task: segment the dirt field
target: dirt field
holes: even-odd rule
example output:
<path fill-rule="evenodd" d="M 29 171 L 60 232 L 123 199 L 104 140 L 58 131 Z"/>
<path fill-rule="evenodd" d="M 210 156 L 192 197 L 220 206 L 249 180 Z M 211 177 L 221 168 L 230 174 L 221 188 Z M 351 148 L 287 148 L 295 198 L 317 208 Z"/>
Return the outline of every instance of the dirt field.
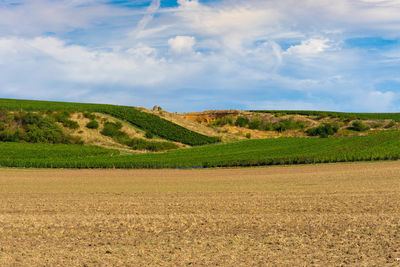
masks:
<path fill-rule="evenodd" d="M 258 266 L 400 266 L 400 162 L 335 164 L 327 165 L 233 169 L 201 170 L 41 170 L 0 169 L 0 266 L 144 266 L 148 265 L 179 266 L 191 265 Z"/>

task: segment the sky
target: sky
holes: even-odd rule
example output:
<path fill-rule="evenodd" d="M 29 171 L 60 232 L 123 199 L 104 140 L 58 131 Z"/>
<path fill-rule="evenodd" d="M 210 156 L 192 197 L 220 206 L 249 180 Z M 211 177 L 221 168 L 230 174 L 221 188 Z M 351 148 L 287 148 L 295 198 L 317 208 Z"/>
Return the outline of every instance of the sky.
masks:
<path fill-rule="evenodd" d="M 162 0 L 0 0 L 0 98 L 32 99 L 114 104 L 147 107 L 158 105 L 171 112 L 184 112 L 214 109 L 273 109 L 320 110 L 358 112 L 400 112 L 400 0 Z"/>

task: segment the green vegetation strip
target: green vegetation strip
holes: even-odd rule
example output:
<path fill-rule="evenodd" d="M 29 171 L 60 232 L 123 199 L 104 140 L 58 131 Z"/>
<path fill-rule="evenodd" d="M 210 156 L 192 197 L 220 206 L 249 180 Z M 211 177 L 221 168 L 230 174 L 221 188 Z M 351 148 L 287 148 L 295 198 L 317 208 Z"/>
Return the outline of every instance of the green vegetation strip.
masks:
<path fill-rule="evenodd" d="M 126 121 L 136 126 L 152 133 L 160 137 L 170 140 L 193 146 L 203 145 L 216 143 L 220 141 L 220 138 L 206 136 L 189 130 L 153 114 L 146 113 L 132 107 L 112 105 L 59 102 L 41 101 L 26 100 L 0 99 L 0 108 L 4 108 L 13 111 L 18 111 L 22 110 L 27 111 L 44 111 L 42 112 L 52 111 L 95 112 L 104 113 Z"/>
<path fill-rule="evenodd" d="M 220 144 L 176 150 L 163 153 L 124 155 L 117 155 L 112 153 L 107 155 L 97 155 L 90 150 L 86 157 L 84 152 L 77 153 L 80 149 L 84 150 L 85 146 L 71 145 L 65 146 L 59 145 L 21 144 L 0 143 L 0 166 L 15 167 L 34 167 L 47 168 L 51 167 L 62 168 L 196 168 L 219 167 L 254 166 L 288 164 L 300 164 L 380 160 L 397 160 L 400 156 L 400 131 L 384 131 L 379 133 L 362 136 L 358 136 L 339 138 L 302 138 L 288 137 L 284 138 L 251 140 L 228 144 Z M 72 150 L 72 156 L 68 154 L 68 149 Z M 65 151 L 59 153 L 53 151 Z"/>
<path fill-rule="evenodd" d="M 261 113 L 266 113 L 286 115 L 294 115 L 315 116 L 326 117 L 326 116 L 342 118 L 356 120 L 354 119 L 365 120 L 381 120 L 390 119 L 395 121 L 400 122 L 400 113 L 347 113 L 343 112 L 321 111 L 317 111 L 285 110 L 250 110 L 250 112 Z"/>

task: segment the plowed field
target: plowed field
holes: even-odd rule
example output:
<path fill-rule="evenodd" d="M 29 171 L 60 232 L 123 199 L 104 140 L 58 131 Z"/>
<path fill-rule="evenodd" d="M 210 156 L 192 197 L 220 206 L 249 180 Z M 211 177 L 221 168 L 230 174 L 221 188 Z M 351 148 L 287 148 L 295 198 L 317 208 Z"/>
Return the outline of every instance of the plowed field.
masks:
<path fill-rule="evenodd" d="M 174 266 L 191 265 L 254 266 L 400 266 L 400 162 L 383 162 L 379 163 L 358 163 L 231 169 L 183 170 L 74 170 L 0 169 L 0 266 L 146 266 L 151 265 Z"/>

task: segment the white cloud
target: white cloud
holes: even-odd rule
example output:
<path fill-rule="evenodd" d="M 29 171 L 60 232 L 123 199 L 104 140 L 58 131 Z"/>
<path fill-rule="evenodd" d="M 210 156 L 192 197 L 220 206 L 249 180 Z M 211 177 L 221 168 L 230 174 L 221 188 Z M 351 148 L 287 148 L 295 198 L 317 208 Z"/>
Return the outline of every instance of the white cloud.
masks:
<path fill-rule="evenodd" d="M 146 27 L 153 19 L 155 13 L 159 10 L 160 6 L 160 0 L 152 0 L 151 4 L 150 5 L 147 9 L 147 11 L 143 18 L 140 20 L 136 28 L 131 34 L 132 35 L 136 38 L 141 38 L 142 36 L 142 34 Z"/>
<path fill-rule="evenodd" d="M 49 32 L 67 32 L 76 29 L 90 28 L 96 21 L 128 15 L 135 12 L 110 6 L 104 4 L 104 1 L 98 1 L 84 0 L 80 1 L 62 0 L 57 1 L 47 0 L 37 0 L 33 1 L 25 0 L 15 1 L 12 5 L 0 3 L 0 35 L 31 36 L 40 35 Z"/>
<path fill-rule="evenodd" d="M 329 41 L 331 40 L 327 39 L 309 39 L 301 42 L 301 44 L 293 46 L 287 49 L 286 53 L 290 55 L 307 56 L 311 55 L 315 55 L 323 52 L 329 48 L 330 48 Z"/>
<path fill-rule="evenodd" d="M 354 100 L 358 107 L 361 108 L 369 110 L 373 110 L 377 112 L 381 111 L 385 111 L 389 108 L 393 108 L 394 102 L 398 97 L 395 93 L 390 91 L 384 92 L 383 92 L 372 90 L 373 91 L 369 91 L 365 92 L 365 91 L 360 92 L 360 95 L 357 95 L 357 99 Z"/>
<path fill-rule="evenodd" d="M 134 106 L 133 99 L 145 103 L 146 95 L 152 99 L 173 94 L 174 107 L 181 107 L 177 102 L 188 99 L 217 104 L 219 100 L 234 103 L 245 102 L 257 107 L 279 103 L 273 108 L 310 108 L 344 110 L 372 107 L 381 110 L 394 109 L 397 98 L 397 89 L 381 92 L 375 85 L 386 79 L 396 77 L 400 62 L 398 49 L 375 51 L 373 55 L 362 49 L 353 49 L 343 46 L 344 40 L 351 37 L 378 36 L 385 38 L 400 38 L 400 2 L 396 0 L 337 0 L 334 4 L 328 0 L 308 0 L 304 1 L 288 0 L 275 1 L 255 0 L 225 0 L 205 3 L 194 0 L 178 0 L 179 7 L 160 8 L 160 0 L 153 0 L 149 8 L 125 9 L 106 4 L 104 0 L 39 0 L 35 1 L 21 0 L 21 5 L 16 6 L 0 5 L 0 72 L 1 94 L 18 96 L 31 95 L 35 92 L 39 96 L 80 97 L 91 100 L 129 101 Z M 49 31 L 54 33 L 53 37 L 45 37 Z M 185 92 L 175 94 L 175 89 Z"/>
<path fill-rule="evenodd" d="M 168 40 L 168 43 L 172 52 L 179 54 L 188 53 L 193 52 L 193 48 L 196 42 L 195 38 L 191 36 L 177 36 L 174 38 L 172 38 Z"/>

